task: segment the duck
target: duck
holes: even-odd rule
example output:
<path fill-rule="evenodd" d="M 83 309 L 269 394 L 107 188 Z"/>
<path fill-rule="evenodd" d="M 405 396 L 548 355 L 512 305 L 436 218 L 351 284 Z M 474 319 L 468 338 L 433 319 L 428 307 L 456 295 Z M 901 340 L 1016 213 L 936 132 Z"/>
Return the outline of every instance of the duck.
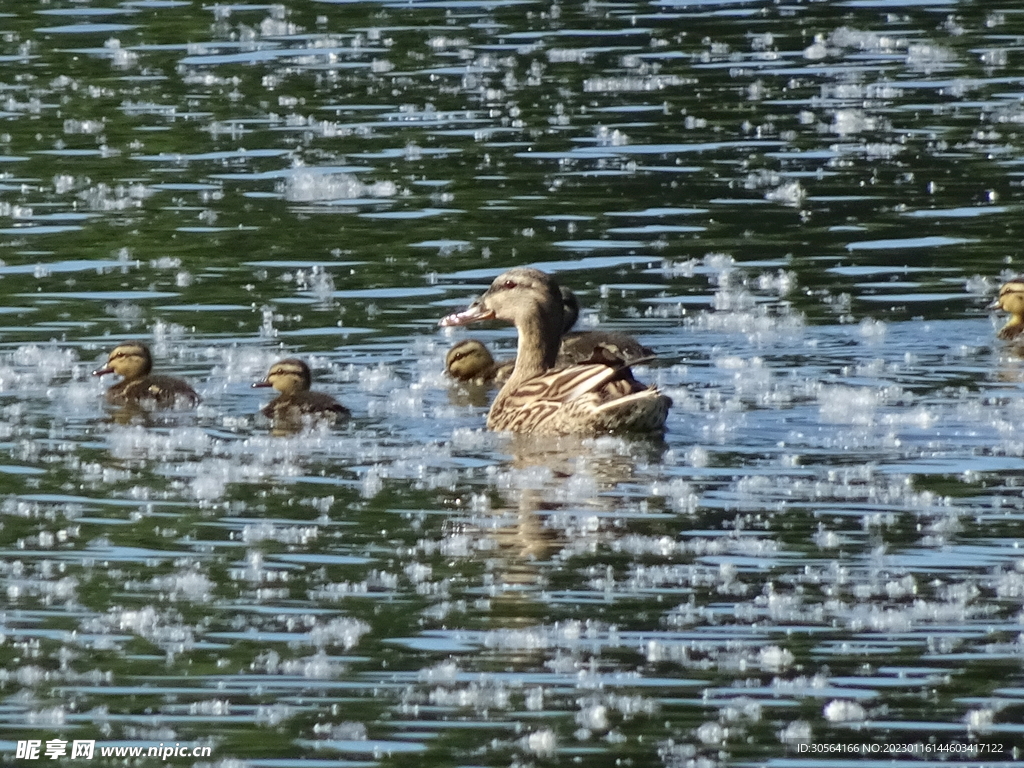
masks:
<path fill-rule="evenodd" d="M 199 403 L 200 397 L 187 382 L 179 378 L 151 373 L 153 366 L 152 355 L 148 347 L 140 342 L 128 342 L 116 346 L 109 354 L 105 365 L 93 371 L 93 376 L 102 376 L 111 373 L 119 374 L 123 380 L 106 390 L 105 399 L 109 404 L 123 406 L 141 406 L 154 405 L 161 408 L 178 407 L 193 407 Z"/>
<path fill-rule="evenodd" d="M 1010 313 L 1010 318 L 998 333 L 998 338 L 1005 340 L 1011 340 L 1017 338 L 1024 330 L 1024 274 L 1013 278 L 1002 285 L 996 300 L 990 305 L 990 309 L 1000 309 Z"/>
<path fill-rule="evenodd" d="M 438 323 L 442 326 L 457 326 L 492 319 L 513 323 L 518 331 L 517 356 L 512 373 L 495 398 L 487 417 L 487 429 L 537 435 L 596 435 L 610 433 L 663 433 L 671 399 L 654 387 L 646 387 L 635 379 L 628 365 L 605 348 L 598 345 L 592 358 L 584 363 L 563 368 L 556 367 L 561 334 L 564 328 L 564 309 L 559 285 L 550 275 L 533 268 L 514 268 L 498 276 L 487 291 L 479 297 L 465 310 L 448 315 Z"/>
<path fill-rule="evenodd" d="M 555 366 L 563 367 L 582 363 L 590 359 L 598 346 L 603 346 L 609 352 L 627 364 L 631 364 L 648 360 L 656 356 L 654 350 L 641 344 L 637 339 L 625 333 L 616 331 L 572 331 L 579 317 L 580 305 L 574 292 L 567 287 L 561 286 L 560 291 L 562 299 L 564 329 Z"/>
<path fill-rule="evenodd" d="M 304 361 L 296 358 L 289 358 L 277 362 L 271 366 L 267 375 L 263 380 L 252 384 L 252 388 L 272 387 L 281 394 L 261 410 L 262 414 L 271 420 L 296 423 L 309 419 L 332 423 L 350 418 L 351 412 L 328 394 L 311 391 L 312 377 L 309 367 Z"/>
<path fill-rule="evenodd" d="M 601 346 L 628 364 L 647 360 L 656 356 L 654 351 L 627 334 L 613 331 L 571 331 L 580 316 L 580 305 L 575 293 L 565 286 L 560 286 L 563 306 L 563 331 L 555 367 L 566 367 L 583 363 L 593 356 L 596 348 Z M 446 354 L 445 371 L 453 378 L 459 381 L 480 385 L 505 382 L 511 374 L 515 359 L 496 362 L 487 347 L 478 339 L 466 339 L 451 347 Z"/>
<path fill-rule="evenodd" d="M 502 383 L 508 379 L 514 365 L 514 360 L 496 362 L 487 347 L 479 340 L 471 338 L 459 342 L 450 348 L 446 354 L 445 365 L 446 372 L 453 378 L 459 381 L 480 385 L 494 383 Z"/>

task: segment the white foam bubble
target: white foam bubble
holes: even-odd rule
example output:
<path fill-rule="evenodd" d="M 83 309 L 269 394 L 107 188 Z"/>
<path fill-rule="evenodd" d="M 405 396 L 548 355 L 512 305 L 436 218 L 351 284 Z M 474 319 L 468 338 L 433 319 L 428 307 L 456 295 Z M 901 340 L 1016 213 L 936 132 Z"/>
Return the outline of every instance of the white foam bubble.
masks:
<path fill-rule="evenodd" d="M 556 754 L 558 747 L 558 741 L 557 736 L 553 730 L 548 727 L 532 732 L 521 741 L 526 750 L 542 758 L 552 757 Z"/>
<path fill-rule="evenodd" d="M 300 167 L 292 171 L 287 177 L 281 188 L 284 198 L 290 202 L 323 202 L 339 200 L 352 200 L 366 198 L 393 198 L 399 194 L 399 188 L 394 182 L 388 181 L 364 183 L 350 173 L 324 173 Z"/>
<path fill-rule="evenodd" d="M 849 723 L 864 722 L 868 716 L 863 706 L 856 702 L 847 700 L 836 699 L 829 702 L 823 709 L 823 715 L 828 722 L 837 723 Z"/>
<path fill-rule="evenodd" d="M 791 666 L 795 660 L 795 656 L 790 650 L 771 645 L 758 650 L 758 664 L 763 671 L 776 673 L 783 671 Z"/>
<path fill-rule="evenodd" d="M 318 624 L 308 633 L 308 643 L 316 647 L 339 646 L 346 650 L 353 648 L 365 634 L 369 632 L 371 628 L 367 623 L 357 619 L 346 617 L 339 617 L 331 620 L 325 624 Z"/>
<path fill-rule="evenodd" d="M 792 207 L 800 207 L 807 196 L 807 191 L 798 181 L 794 180 L 784 183 L 765 192 L 765 199 L 769 201 Z"/>

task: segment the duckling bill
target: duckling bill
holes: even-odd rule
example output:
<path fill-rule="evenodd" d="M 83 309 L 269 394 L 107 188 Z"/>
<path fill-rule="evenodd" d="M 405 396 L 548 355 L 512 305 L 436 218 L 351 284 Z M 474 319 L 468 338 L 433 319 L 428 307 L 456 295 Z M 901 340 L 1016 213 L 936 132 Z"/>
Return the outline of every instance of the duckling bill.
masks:
<path fill-rule="evenodd" d="M 326 393 L 311 391 L 312 377 L 309 367 L 302 360 L 291 358 L 276 362 L 270 369 L 265 379 L 252 385 L 253 388 L 272 387 L 281 394 L 261 410 L 262 414 L 271 420 L 293 423 L 299 423 L 305 420 L 315 420 L 333 423 L 350 417 L 350 411 Z"/>
<path fill-rule="evenodd" d="M 1000 309 L 1010 313 L 1010 318 L 997 334 L 999 338 L 1005 340 L 1016 339 L 1024 330 L 1024 276 L 1019 276 L 1007 282 L 1001 286 L 997 299 L 989 308 Z"/>
<path fill-rule="evenodd" d="M 107 403 L 122 406 L 154 406 L 162 408 L 195 406 L 200 398 L 188 383 L 179 378 L 151 373 L 153 365 L 151 352 L 146 345 L 138 342 L 132 342 L 119 345 L 110 352 L 106 364 L 92 373 L 97 377 L 116 372 L 123 380 L 108 389 L 105 395 Z"/>

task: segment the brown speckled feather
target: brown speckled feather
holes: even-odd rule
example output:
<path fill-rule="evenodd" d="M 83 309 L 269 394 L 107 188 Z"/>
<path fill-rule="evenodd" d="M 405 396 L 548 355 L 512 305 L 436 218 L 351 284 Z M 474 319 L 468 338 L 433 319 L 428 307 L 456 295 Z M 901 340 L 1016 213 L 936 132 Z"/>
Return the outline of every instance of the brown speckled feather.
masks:
<path fill-rule="evenodd" d="M 151 402 L 159 407 L 194 406 L 199 402 L 199 398 L 191 386 L 182 380 L 174 377 L 161 375 L 153 375 L 140 379 L 121 382 L 108 389 L 105 396 L 108 403 L 115 405 L 144 404 Z"/>
<path fill-rule="evenodd" d="M 645 387 L 621 372 L 630 373 L 628 368 L 619 369 L 603 364 L 587 364 L 556 371 L 531 379 L 511 391 L 501 390 L 488 417 L 488 428 L 501 431 L 528 432 L 535 434 L 595 434 L 619 432 L 655 432 L 663 429 L 671 400 L 653 387 Z"/>
<path fill-rule="evenodd" d="M 324 393 L 309 391 L 301 391 L 291 394 L 282 394 L 262 409 L 263 415 L 269 418 L 292 421 L 301 421 L 304 416 L 321 418 L 332 422 L 349 418 L 351 414 L 349 410 L 336 401 L 333 397 Z"/>

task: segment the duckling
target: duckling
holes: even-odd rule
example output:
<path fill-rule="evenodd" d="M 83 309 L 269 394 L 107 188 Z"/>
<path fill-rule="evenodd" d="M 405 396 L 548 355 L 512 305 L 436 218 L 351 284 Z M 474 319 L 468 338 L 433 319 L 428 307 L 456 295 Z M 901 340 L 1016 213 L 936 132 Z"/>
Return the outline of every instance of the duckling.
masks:
<path fill-rule="evenodd" d="M 1000 309 L 1010 313 L 1010 318 L 997 334 L 999 338 L 1005 340 L 1015 339 L 1024 329 L 1024 275 L 1012 279 L 1001 286 L 997 300 L 990 305 L 990 309 Z"/>
<path fill-rule="evenodd" d="M 583 363 L 593 356 L 596 348 L 600 346 L 627 364 L 633 364 L 656 356 L 653 350 L 643 345 L 635 338 L 625 333 L 616 331 L 571 331 L 578 319 L 580 312 L 579 302 L 575 294 L 569 288 L 561 287 L 560 292 L 562 297 L 564 329 L 556 365 L 562 367 Z"/>
<path fill-rule="evenodd" d="M 515 360 L 496 362 L 486 346 L 477 339 L 466 339 L 453 346 L 447 353 L 445 363 L 446 372 L 456 380 L 476 384 L 502 383 L 510 377 Z"/>
<path fill-rule="evenodd" d="M 252 385 L 253 388 L 272 387 L 282 394 L 260 411 L 269 419 L 290 422 L 300 422 L 306 417 L 333 423 L 350 417 L 350 411 L 328 394 L 310 391 L 312 379 L 310 369 L 301 359 L 289 358 L 275 363 L 270 369 L 265 379 Z"/>
<path fill-rule="evenodd" d="M 600 346 L 590 361 L 563 369 L 555 369 L 560 337 L 564 326 L 564 309 L 559 286 L 548 274 L 532 268 L 515 268 L 497 277 L 488 290 L 465 310 L 445 317 L 439 322 L 443 326 L 462 325 L 489 319 L 497 319 L 513 323 L 518 331 L 517 357 L 513 371 L 492 404 L 487 421 L 488 429 L 544 435 L 573 434 L 599 434 L 611 432 L 662 433 L 671 401 L 655 387 L 646 387 L 636 381 L 627 365 Z"/>
<path fill-rule="evenodd" d="M 180 406 L 192 407 L 198 403 L 200 398 L 190 385 L 183 380 L 175 377 L 151 374 L 153 364 L 150 350 L 146 345 L 138 342 L 129 342 L 117 346 L 109 354 L 106 364 L 92 373 L 97 377 L 110 373 L 117 373 L 123 380 L 108 389 L 105 395 L 107 403 L 120 406 L 153 404 L 162 408 Z"/>

